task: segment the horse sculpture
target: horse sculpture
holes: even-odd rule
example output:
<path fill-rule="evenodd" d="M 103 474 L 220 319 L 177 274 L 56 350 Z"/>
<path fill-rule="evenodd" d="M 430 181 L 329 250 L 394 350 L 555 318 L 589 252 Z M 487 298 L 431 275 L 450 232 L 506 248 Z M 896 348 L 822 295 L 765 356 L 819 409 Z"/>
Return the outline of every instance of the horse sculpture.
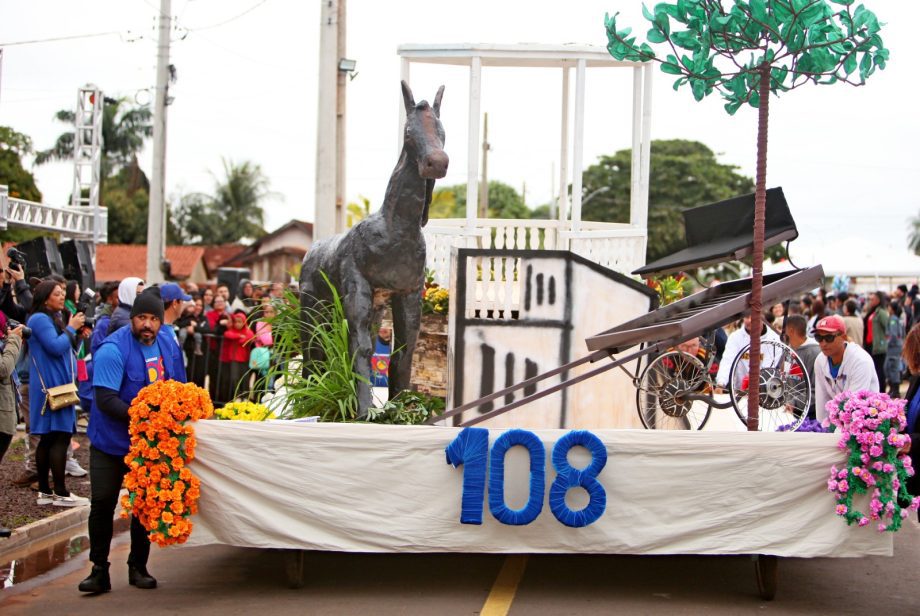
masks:
<path fill-rule="evenodd" d="M 412 357 L 421 323 L 421 294 L 424 284 L 426 248 L 421 228 L 426 225 L 435 181 L 445 176 L 449 160 L 443 148 L 445 134 L 439 118 L 444 86 L 439 87 L 432 106 L 424 100 L 417 104 L 407 83 L 401 81 L 406 117 L 403 148 L 387 187 L 382 207 L 345 233 L 314 244 L 304 259 L 300 276 L 301 307 L 306 324 L 318 301 L 331 300 L 328 286 L 322 276 L 323 272 L 340 293 L 349 328 L 349 345 L 356 373 L 368 379 L 371 375 L 370 361 L 374 346 L 371 329 L 374 318 L 374 290 L 386 290 L 391 295 L 393 319 L 392 355 L 389 366 L 389 397 L 409 388 Z M 372 402 L 369 383 L 358 381 L 358 417 L 365 417 Z M 321 351 L 309 347 L 309 337 L 304 337 L 304 357 L 315 360 Z M 310 361 L 304 361 L 304 372 L 308 372 Z"/>

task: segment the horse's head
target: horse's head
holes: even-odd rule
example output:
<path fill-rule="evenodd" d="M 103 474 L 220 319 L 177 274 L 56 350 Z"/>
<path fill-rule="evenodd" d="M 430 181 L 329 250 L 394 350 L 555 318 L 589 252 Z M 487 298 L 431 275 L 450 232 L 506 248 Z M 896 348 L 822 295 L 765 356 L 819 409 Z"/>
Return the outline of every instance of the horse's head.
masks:
<path fill-rule="evenodd" d="M 449 160 L 443 149 L 445 137 L 444 130 L 439 118 L 444 86 L 439 87 L 432 106 L 424 100 L 416 104 L 411 90 L 406 82 L 401 82 L 406 114 L 404 141 L 406 148 L 416 153 L 418 168 L 421 177 L 430 180 L 442 179 L 446 174 Z"/>

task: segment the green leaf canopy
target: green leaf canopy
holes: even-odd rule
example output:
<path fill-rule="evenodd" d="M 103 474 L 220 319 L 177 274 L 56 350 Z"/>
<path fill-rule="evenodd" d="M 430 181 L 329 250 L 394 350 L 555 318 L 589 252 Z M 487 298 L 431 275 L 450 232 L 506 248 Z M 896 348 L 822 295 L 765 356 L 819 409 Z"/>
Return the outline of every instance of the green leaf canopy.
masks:
<path fill-rule="evenodd" d="M 660 57 L 648 43 L 639 43 L 631 28 L 621 28 L 617 22 L 618 13 L 605 18 L 609 53 L 619 61 L 658 61 L 664 73 L 678 76 L 675 88 L 688 84 L 697 102 L 717 90 L 726 101 L 725 108 L 732 115 L 744 104 L 759 107 L 758 87 L 761 71 L 769 70 L 770 90 L 774 94 L 791 90 L 807 83 L 832 84 L 838 82 L 861 85 L 878 69 L 884 69 L 889 57 L 880 35 L 881 25 L 876 16 L 861 4 L 854 9 L 852 0 L 679 0 L 657 3 L 651 11 L 643 4 L 643 14 L 651 26 L 646 35 L 649 42 L 664 47 Z"/>

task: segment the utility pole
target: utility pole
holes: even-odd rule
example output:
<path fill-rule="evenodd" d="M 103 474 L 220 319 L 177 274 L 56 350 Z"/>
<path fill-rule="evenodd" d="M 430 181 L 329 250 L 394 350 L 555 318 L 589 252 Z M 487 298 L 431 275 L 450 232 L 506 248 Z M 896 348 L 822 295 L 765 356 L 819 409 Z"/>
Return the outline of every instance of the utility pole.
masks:
<path fill-rule="evenodd" d="M 163 263 L 165 259 L 166 234 L 165 215 L 165 173 L 167 106 L 169 71 L 169 54 L 171 30 L 171 0 L 161 0 L 158 21 L 157 67 L 154 102 L 153 151 L 153 169 L 149 202 L 147 244 L 147 268 L 146 281 L 147 285 L 164 282 Z"/>
<path fill-rule="evenodd" d="M 346 146 L 346 87 L 349 74 L 339 66 L 340 60 L 346 57 L 346 0 L 339 0 L 337 15 L 337 48 L 336 117 L 336 179 L 334 229 L 336 234 L 343 233 L 345 229 L 345 206 L 346 164 L 345 158 Z"/>
<path fill-rule="evenodd" d="M 349 70 L 340 65 L 345 58 L 346 0 L 322 0 L 321 15 L 318 90 L 315 202 L 314 207 L 314 240 L 327 238 L 344 230 L 345 192 L 345 92 Z"/>
<path fill-rule="evenodd" d="M 488 141 L 488 113 L 484 113 L 483 128 L 482 155 L 482 168 L 481 179 L 479 187 L 479 217 L 483 219 L 488 218 L 488 152 L 490 149 L 490 145 Z"/>

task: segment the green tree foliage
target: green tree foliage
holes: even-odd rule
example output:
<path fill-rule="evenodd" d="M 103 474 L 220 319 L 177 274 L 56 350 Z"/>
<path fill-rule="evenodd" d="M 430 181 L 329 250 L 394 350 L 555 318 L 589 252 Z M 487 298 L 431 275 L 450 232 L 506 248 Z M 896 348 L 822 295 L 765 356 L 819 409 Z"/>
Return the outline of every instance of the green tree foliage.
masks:
<path fill-rule="evenodd" d="M 688 208 L 714 202 L 754 191 L 753 180 L 736 172 L 737 167 L 719 163 L 714 153 L 702 143 L 683 140 L 653 140 L 651 144 L 647 260 L 652 261 L 685 247 L 682 211 Z M 583 175 L 583 195 L 594 195 L 583 205 L 582 216 L 583 220 L 629 223 L 630 199 L 631 149 L 617 151 L 614 155 L 600 157 L 599 162 L 587 168 Z"/>
<path fill-rule="evenodd" d="M 346 228 L 350 228 L 370 215 L 370 200 L 366 197 L 359 195 L 358 202 L 349 202 L 346 207 Z"/>
<path fill-rule="evenodd" d="M 22 166 L 22 157 L 29 155 L 32 151 L 32 143 L 29 137 L 8 127 L 0 126 L 0 184 L 8 187 L 10 197 L 37 202 L 42 202 L 42 195 L 37 186 L 33 175 Z M 18 243 L 29 240 L 44 234 L 40 231 L 13 227 L 0 233 L 0 240 Z"/>
<path fill-rule="evenodd" d="M 139 165 L 137 155 L 142 151 L 145 141 L 153 134 L 152 113 L 148 106 L 132 106 L 128 98 L 123 97 L 115 99 L 106 97 L 103 109 L 102 124 L 103 141 L 101 167 L 100 204 L 108 208 L 108 243 L 146 244 L 147 240 L 147 220 L 149 204 L 149 180 Z M 35 163 L 39 165 L 51 162 L 73 160 L 75 131 L 71 130 L 60 135 L 51 148 L 36 153 Z M 76 116 L 73 110 L 60 110 L 55 115 L 55 119 L 66 124 L 75 125 Z M 168 227 L 168 241 L 176 237 L 175 230 Z"/>
<path fill-rule="evenodd" d="M 106 97 L 103 112 L 102 122 L 103 142 L 102 177 L 106 178 L 123 168 L 137 165 L 136 155 L 143 149 L 145 141 L 153 135 L 152 112 L 148 106 L 131 106 L 129 99 L 125 97 L 115 99 Z M 49 149 L 37 152 L 35 162 L 39 165 L 53 161 L 72 160 L 74 152 L 74 131 L 69 131 L 60 135 L 53 146 Z M 66 124 L 75 125 L 76 117 L 74 110 L 60 110 L 55 115 L 55 119 Z"/>
<path fill-rule="evenodd" d="M 32 142 L 29 137 L 6 126 L 0 126 L 0 184 L 8 186 L 11 197 L 37 202 L 41 202 L 42 196 L 35 182 L 34 176 L 22 166 L 22 157 L 28 155 L 32 152 Z"/>
<path fill-rule="evenodd" d="M 248 161 L 237 164 L 224 159 L 224 177 L 219 180 L 215 177 L 214 195 L 196 193 L 184 196 L 173 213 L 173 218 L 183 243 L 207 245 L 239 242 L 243 239 L 255 239 L 265 235 L 263 202 L 274 195 L 269 189 L 269 182 L 259 166 Z"/>
<path fill-rule="evenodd" d="M 149 186 L 145 177 L 138 167 L 132 165 L 121 169 L 118 173 L 110 177 L 106 185 L 105 194 L 108 216 L 108 244 L 147 244 L 147 236 L 149 201 Z M 174 222 L 167 216 L 167 244 L 181 244 L 181 237 Z"/>
<path fill-rule="evenodd" d="M 526 205 L 520 194 L 511 186 L 502 182 L 493 180 L 489 182 L 489 202 L 488 217 L 502 219 L 530 219 L 531 211 Z M 429 218 L 465 218 L 467 187 L 465 183 L 436 189 L 434 193 L 432 203 L 429 210 Z"/>
<path fill-rule="evenodd" d="M 436 188 L 432 196 L 432 201 L 429 207 L 429 219 L 444 218 L 453 218 L 465 216 L 465 206 L 463 212 L 458 212 L 456 192 L 455 193 L 456 186 L 452 187 Z M 465 196 L 465 185 L 463 187 Z"/>
<path fill-rule="evenodd" d="M 673 89 L 688 84 L 697 102 L 717 89 L 726 101 L 725 109 L 732 115 L 745 103 L 759 108 L 761 78 L 765 76 L 771 93 L 786 92 L 808 83 L 822 84 L 845 83 L 861 86 L 876 69 L 884 69 L 889 57 L 880 35 L 881 25 L 875 15 L 861 4 L 853 10 L 853 0 L 736 0 L 726 9 L 722 0 L 679 0 L 673 3 L 660 2 L 650 12 L 643 4 L 643 15 L 652 24 L 646 35 L 650 43 L 664 44 L 663 59 L 646 43 L 637 44 L 631 28 L 617 28 L 616 15 L 605 18 L 610 54 L 618 60 L 658 61 L 664 73 L 678 76 Z"/>

